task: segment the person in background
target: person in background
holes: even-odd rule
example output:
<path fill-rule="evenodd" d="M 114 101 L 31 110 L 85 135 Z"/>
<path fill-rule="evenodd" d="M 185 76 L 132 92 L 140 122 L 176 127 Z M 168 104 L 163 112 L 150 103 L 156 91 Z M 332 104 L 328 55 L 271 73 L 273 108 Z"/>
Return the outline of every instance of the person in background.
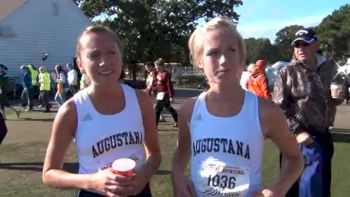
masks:
<path fill-rule="evenodd" d="M 33 110 L 33 92 L 32 81 L 31 77 L 32 77 L 30 70 L 27 66 L 23 65 L 20 67 L 22 71 L 22 85 L 23 89 L 21 95 L 22 102 L 22 106 L 26 108 L 25 111 L 29 111 Z"/>
<path fill-rule="evenodd" d="M 210 88 L 195 98 L 191 98 L 183 104 L 179 111 L 179 127 L 177 145 L 172 162 L 172 178 L 175 197 L 183 197 L 198 196 L 202 197 L 215 196 L 243 196 L 252 197 L 271 196 L 282 197 L 297 179 L 301 173 L 303 166 L 303 161 L 294 137 L 289 131 L 286 119 L 279 107 L 269 100 L 263 99 L 247 91 L 242 90 L 239 83 L 246 58 L 246 53 L 243 39 L 236 29 L 231 19 L 224 17 L 216 17 L 194 31 L 189 40 L 190 56 L 193 64 L 203 71 L 208 81 Z M 278 180 L 274 185 L 266 187 L 262 186 L 262 167 L 264 142 L 265 138 L 270 138 L 277 146 L 283 154 L 286 160 Z M 190 180 L 185 176 L 186 166 L 190 159 Z"/>
<path fill-rule="evenodd" d="M 122 55 L 120 41 L 113 31 L 103 26 L 88 26 L 77 40 L 77 62 L 80 69 L 84 71 L 90 80 L 90 85 L 86 88 L 81 90 L 68 100 L 60 107 L 53 124 L 51 136 L 48 146 L 43 168 L 43 183 L 58 188 L 77 188 L 79 197 L 125 196 L 148 197 L 152 196 L 149 185 L 150 179 L 156 172 L 160 164 L 161 158 L 160 150 L 156 128 L 154 112 L 151 99 L 142 91 L 134 89 L 118 82 L 122 69 Z M 64 155 L 74 138 L 76 146 L 79 164 L 79 174 L 67 172 L 63 169 Z M 125 176 L 113 173 L 111 166 L 114 160 L 121 158 L 129 158 L 135 161 L 136 165 L 131 176 Z"/>
<path fill-rule="evenodd" d="M 6 124 L 5 119 L 2 115 L 2 113 L 0 113 L 0 146 L 6 136 L 7 132 L 8 132 Z M 1 165 L 1 160 L 0 163 Z"/>
<path fill-rule="evenodd" d="M 65 102 L 66 98 L 67 80 L 66 75 L 61 65 L 57 65 L 55 66 L 56 78 L 56 93 L 54 99 L 60 106 Z"/>
<path fill-rule="evenodd" d="M 28 65 L 27 66 L 29 70 L 30 70 L 32 83 L 33 95 L 33 99 L 36 98 L 38 98 L 39 92 L 38 82 L 38 78 L 39 72 L 35 66 L 31 64 L 30 64 Z"/>
<path fill-rule="evenodd" d="M 146 88 L 144 90 L 147 94 L 151 96 L 155 95 L 156 89 L 156 81 L 157 71 L 154 66 L 153 62 L 146 62 L 144 65 L 144 67 L 146 72 L 145 81 Z"/>
<path fill-rule="evenodd" d="M 90 80 L 86 74 L 84 70 L 82 70 L 81 73 L 80 86 L 80 90 L 84 89 L 90 85 Z"/>
<path fill-rule="evenodd" d="M 256 65 L 253 63 L 252 63 L 248 65 L 245 71 L 243 71 L 240 79 L 240 84 L 242 89 L 246 91 L 248 91 L 247 84 L 248 81 L 251 75 L 251 74 L 250 70 Z"/>
<path fill-rule="evenodd" d="M 161 113 L 164 108 L 166 108 L 171 114 L 175 122 L 175 126 L 177 126 L 177 123 L 178 119 L 176 110 L 171 106 L 172 101 L 173 103 L 174 90 L 173 85 L 171 79 L 171 75 L 164 67 L 164 60 L 161 58 L 159 58 L 154 62 L 157 73 L 156 78 L 156 103 L 155 107 L 156 117 L 156 124 L 158 125 L 160 118 Z"/>
<path fill-rule="evenodd" d="M 51 104 L 49 103 L 49 99 L 51 87 L 51 79 L 50 74 L 46 71 L 45 67 L 41 66 L 39 69 L 39 91 L 40 89 L 39 98 L 41 104 L 45 109 L 44 113 L 45 112 L 50 112 Z"/>
<path fill-rule="evenodd" d="M 337 71 L 337 67 L 332 61 L 328 61 L 325 57 L 317 53 L 320 45 L 315 31 L 311 29 L 303 29 L 298 30 L 295 34 L 295 37 L 291 44 L 293 48 L 293 57 L 290 64 L 282 68 L 276 76 L 272 98 L 275 103 L 279 105 L 284 112 L 289 122 L 289 126 L 297 141 L 305 159 L 305 167 L 302 175 L 298 181 L 286 195 L 292 197 L 299 197 L 330 196 L 331 178 L 331 162 L 334 150 L 332 137 L 329 128 L 334 121 L 336 102 L 332 99 L 330 87 L 333 80 L 338 80 L 336 77 Z M 282 168 L 284 158 L 282 156 Z"/>
<path fill-rule="evenodd" d="M 73 65 L 71 64 L 67 64 L 66 66 L 68 70 L 67 77 L 68 84 L 70 93 L 72 94 L 70 95 L 74 95 L 77 91 L 78 93 L 79 88 L 78 81 L 78 72 L 75 70 Z"/>
<path fill-rule="evenodd" d="M 261 59 L 256 61 L 255 66 L 252 67 L 249 71 L 251 74 L 247 82 L 247 89 L 258 96 L 259 96 L 266 99 L 271 99 L 271 96 L 265 71 L 266 63 L 266 61 Z"/>
<path fill-rule="evenodd" d="M 2 115 L 3 119 L 7 120 L 6 119 L 6 108 L 9 108 L 15 112 L 17 116 L 18 119 L 20 115 L 20 111 L 17 109 L 16 109 L 9 104 L 8 95 L 8 76 L 6 72 L 7 68 L 5 65 L 1 64 L 0 65 L 0 112 Z"/>

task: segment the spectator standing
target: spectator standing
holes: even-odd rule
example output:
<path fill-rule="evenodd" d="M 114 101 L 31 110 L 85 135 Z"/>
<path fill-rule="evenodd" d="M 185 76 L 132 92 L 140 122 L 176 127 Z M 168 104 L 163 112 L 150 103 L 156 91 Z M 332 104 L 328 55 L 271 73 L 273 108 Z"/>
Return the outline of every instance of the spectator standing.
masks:
<path fill-rule="evenodd" d="M 153 62 L 147 62 L 144 64 L 145 72 L 146 70 L 145 82 L 146 88 L 144 90 L 148 95 L 153 96 L 155 94 L 156 90 L 156 83 L 157 71 L 154 66 Z"/>
<path fill-rule="evenodd" d="M 86 74 L 84 70 L 81 71 L 82 75 L 81 73 L 80 86 L 80 90 L 84 89 L 90 85 L 90 80 Z"/>
<path fill-rule="evenodd" d="M 71 64 L 67 64 L 68 73 L 67 74 L 67 79 L 70 93 L 72 94 L 70 95 L 74 95 L 79 89 L 78 80 L 78 72 L 75 70 L 73 65 Z"/>
<path fill-rule="evenodd" d="M 45 112 L 50 112 L 50 109 L 51 105 L 49 102 L 50 93 L 51 87 L 51 79 L 50 75 L 46 70 L 43 66 L 39 68 L 39 88 L 40 92 L 39 95 L 39 99 L 42 105 L 45 109 L 44 113 Z"/>
<path fill-rule="evenodd" d="M 55 66 L 56 78 L 56 93 L 54 99 L 59 105 L 61 105 L 65 102 L 66 98 L 66 93 L 67 81 L 66 74 L 64 71 L 62 66 L 61 65 L 57 65 Z"/>
<path fill-rule="evenodd" d="M 249 71 L 251 74 L 247 82 L 247 89 L 258 96 L 259 96 L 266 99 L 271 99 L 271 96 L 265 71 L 266 63 L 266 61 L 264 60 L 257 60 L 255 64 Z"/>
<path fill-rule="evenodd" d="M 320 44 L 317 37 L 316 32 L 311 29 L 300 29 L 295 34 L 295 38 L 291 44 L 293 48 L 293 57 L 290 64 L 280 70 L 276 77 L 273 94 L 273 101 L 279 105 L 284 112 L 288 120 L 290 128 L 296 138 L 305 159 L 305 167 L 302 175 L 299 180 L 288 193 L 287 196 L 292 197 L 307 197 L 322 196 L 326 197 L 330 196 L 331 178 L 331 162 L 334 150 L 333 142 L 329 128 L 333 124 L 335 113 L 336 101 L 332 99 L 330 87 L 333 80 L 340 80 L 335 77 L 337 73 L 337 66 L 331 61 L 326 60 L 322 55 L 317 54 Z"/>
<path fill-rule="evenodd" d="M 38 78 L 39 72 L 35 66 L 31 64 L 30 64 L 28 65 L 27 66 L 29 70 L 30 70 L 32 83 L 33 95 L 33 99 L 36 98 L 38 98 L 39 92 L 38 82 Z"/>
<path fill-rule="evenodd" d="M 245 71 L 243 71 L 240 79 L 240 84 L 243 90 L 248 91 L 247 84 L 248 81 L 251 75 L 251 71 L 250 73 L 251 68 L 255 66 L 256 65 L 252 63 L 248 65 Z"/>

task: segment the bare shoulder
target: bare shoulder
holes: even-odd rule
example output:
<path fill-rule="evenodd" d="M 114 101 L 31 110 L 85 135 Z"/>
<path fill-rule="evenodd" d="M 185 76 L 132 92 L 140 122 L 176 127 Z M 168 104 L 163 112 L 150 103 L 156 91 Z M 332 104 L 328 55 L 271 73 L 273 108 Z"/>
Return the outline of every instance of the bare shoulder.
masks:
<path fill-rule="evenodd" d="M 53 124 L 53 131 L 57 130 L 58 131 L 66 131 L 70 132 L 70 135 L 74 136 L 77 124 L 77 119 L 78 121 L 77 114 L 76 106 L 73 99 L 74 98 L 71 98 L 68 100 L 59 108 Z"/>
<path fill-rule="evenodd" d="M 63 105 L 59 107 L 57 114 L 58 115 L 76 115 L 76 106 L 74 101 L 73 98 L 70 98 L 70 99 L 66 101 Z"/>
<path fill-rule="evenodd" d="M 285 118 L 284 114 L 278 105 L 277 105 L 270 100 L 259 98 L 259 114 L 260 118 L 261 126 L 263 130 L 265 137 L 270 137 L 271 133 L 272 132 L 273 132 L 278 128 L 286 128 L 287 122 L 286 118 Z"/>
<path fill-rule="evenodd" d="M 188 121 L 190 117 L 191 117 L 195 103 L 197 99 L 197 97 L 193 97 L 188 99 L 181 105 L 181 106 L 178 111 L 179 115 L 185 117 Z"/>

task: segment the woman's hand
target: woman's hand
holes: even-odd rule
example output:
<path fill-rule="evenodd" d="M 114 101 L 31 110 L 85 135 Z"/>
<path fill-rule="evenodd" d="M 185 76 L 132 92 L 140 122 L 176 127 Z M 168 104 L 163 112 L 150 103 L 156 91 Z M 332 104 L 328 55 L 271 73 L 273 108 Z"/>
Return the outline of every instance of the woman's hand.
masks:
<path fill-rule="evenodd" d="M 283 197 L 284 195 L 283 196 L 280 190 L 276 187 L 268 187 L 266 188 L 261 191 L 254 194 L 253 197 Z"/>
<path fill-rule="evenodd" d="M 93 174 L 92 175 L 91 180 L 91 184 L 92 184 L 91 188 L 98 192 L 103 193 L 107 196 L 110 197 L 122 197 L 127 196 L 134 195 L 134 191 L 132 177 L 127 177 L 119 175 L 113 173 L 110 168 L 107 169 L 98 171 L 97 173 Z"/>
<path fill-rule="evenodd" d="M 140 168 L 142 169 L 135 170 L 133 176 L 132 175 L 132 180 L 133 194 L 131 195 L 136 195 L 142 192 L 142 191 L 145 187 L 148 182 L 149 184 L 149 179 L 146 172 L 145 173 L 145 168 Z"/>

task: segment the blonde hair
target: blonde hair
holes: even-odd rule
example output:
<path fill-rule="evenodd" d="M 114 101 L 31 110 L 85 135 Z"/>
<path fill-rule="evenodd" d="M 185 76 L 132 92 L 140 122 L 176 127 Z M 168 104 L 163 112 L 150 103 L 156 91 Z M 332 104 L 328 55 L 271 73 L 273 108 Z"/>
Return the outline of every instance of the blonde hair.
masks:
<path fill-rule="evenodd" d="M 81 41 L 82 38 L 87 34 L 91 33 L 100 34 L 105 33 L 110 35 L 114 40 L 116 42 L 120 57 L 122 57 L 122 46 L 119 38 L 112 30 L 107 27 L 99 25 L 92 25 L 87 27 L 86 27 L 82 33 L 81 33 L 77 39 L 76 48 L 76 56 L 79 57 L 80 57 Z"/>
<path fill-rule="evenodd" d="M 238 49 L 240 56 L 240 60 L 239 62 L 241 66 L 244 66 L 246 57 L 246 50 L 244 42 L 242 37 L 231 20 L 229 18 L 220 16 L 222 17 L 216 17 L 212 19 L 201 27 L 197 27 L 195 31 L 192 33 L 188 42 L 188 45 L 190 53 L 190 60 L 192 64 L 198 67 L 198 66 L 200 62 L 200 58 L 203 54 L 203 34 L 211 30 L 222 28 L 226 31 L 233 34 L 231 35 L 238 39 Z"/>

